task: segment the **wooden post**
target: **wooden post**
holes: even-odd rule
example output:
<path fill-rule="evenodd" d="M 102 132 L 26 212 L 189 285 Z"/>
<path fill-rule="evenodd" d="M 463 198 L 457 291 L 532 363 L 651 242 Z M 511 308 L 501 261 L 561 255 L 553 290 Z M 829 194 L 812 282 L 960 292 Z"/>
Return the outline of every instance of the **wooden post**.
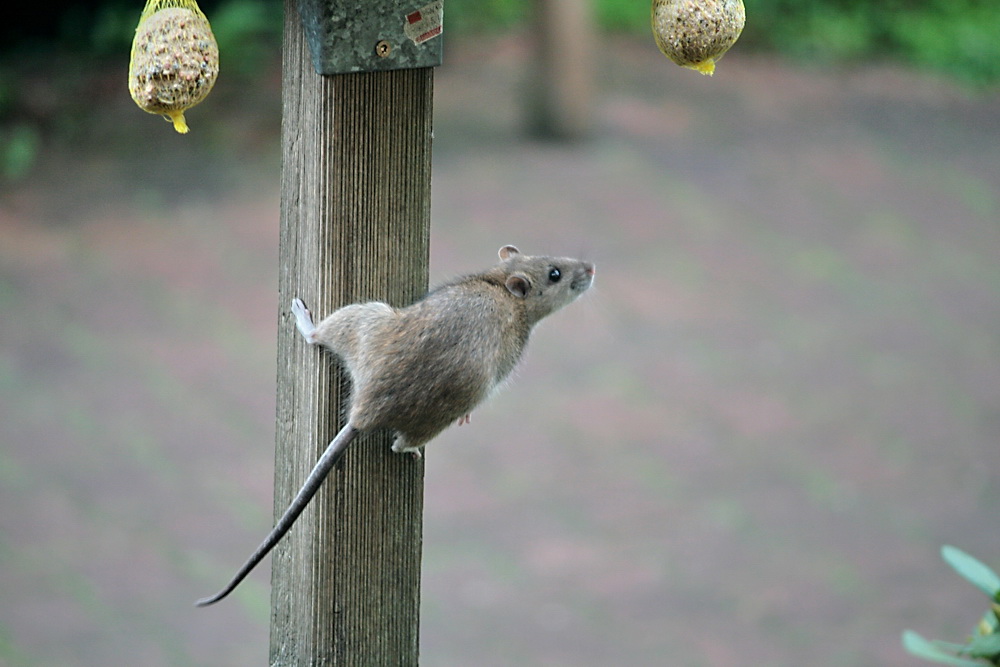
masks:
<path fill-rule="evenodd" d="M 275 517 L 282 513 L 329 441 L 342 425 L 346 384 L 338 365 L 327 352 L 304 344 L 288 311 L 291 298 L 300 296 L 318 318 L 346 303 L 375 299 L 406 305 L 425 292 L 428 277 L 431 125 L 433 72 L 431 68 L 326 76 L 316 74 L 304 39 L 295 0 L 286 0 L 283 57 L 283 152 L 280 250 Z M 273 552 L 270 665 L 416 665 L 418 654 L 419 588 L 422 524 L 423 463 L 391 453 L 389 433 L 365 435 L 354 444 L 287 537 Z"/>

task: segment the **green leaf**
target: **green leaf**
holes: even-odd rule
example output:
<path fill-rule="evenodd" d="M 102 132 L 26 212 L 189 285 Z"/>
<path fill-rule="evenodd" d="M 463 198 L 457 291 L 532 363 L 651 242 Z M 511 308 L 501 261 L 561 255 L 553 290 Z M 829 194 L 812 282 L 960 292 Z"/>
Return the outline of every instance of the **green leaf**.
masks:
<path fill-rule="evenodd" d="M 929 642 L 937 648 L 952 653 L 956 655 L 960 655 L 967 652 L 967 645 L 939 640 L 932 640 Z"/>
<path fill-rule="evenodd" d="M 993 599 L 997 599 L 1000 589 L 1000 577 L 989 567 L 956 547 L 945 545 L 941 551 L 942 558 L 959 574 L 975 586 L 979 588 Z"/>
<path fill-rule="evenodd" d="M 982 667 L 981 663 L 957 657 L 944 652 L 938 647 L 915 632 L 907 630 L 902 633 L 902 643 L 905 649 L 912 654 L 923 659 L 933 662 L 961 667 Z"/>
<path fill-rule="evenodd" d="M 993 659 L 1000 654 L 1000 635 L 995 634 L 975 636 L 964 648 L 964 652 L 974 657 Z"/>

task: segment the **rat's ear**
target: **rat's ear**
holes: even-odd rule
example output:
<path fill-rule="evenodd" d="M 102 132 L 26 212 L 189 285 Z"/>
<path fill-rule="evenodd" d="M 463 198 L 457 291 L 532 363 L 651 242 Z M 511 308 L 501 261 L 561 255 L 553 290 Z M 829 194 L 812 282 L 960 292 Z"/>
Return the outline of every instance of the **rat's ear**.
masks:
<path fill-rule="evenodd" d="M 501 247 L 498 254 L 501 260 L 506 260 L 516 255 L 520 254 L 520 252 L 515 246 L 511 245 L 506 245 Z"/>
<path fill-rule="evenodd" d="M 520 298 L 524 298 L 530 293 L 531 287 L 530 281 L 524 274 L 516 273 L 508 277 L 505 283 L 506 288 L 514 295 Z"/>

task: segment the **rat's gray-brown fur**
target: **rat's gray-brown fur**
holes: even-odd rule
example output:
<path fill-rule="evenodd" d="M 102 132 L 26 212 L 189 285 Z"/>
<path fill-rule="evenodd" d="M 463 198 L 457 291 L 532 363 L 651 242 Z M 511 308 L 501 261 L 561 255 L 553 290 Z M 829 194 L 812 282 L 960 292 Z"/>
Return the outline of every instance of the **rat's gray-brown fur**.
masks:
<path fill-rule="evenodd" d="M 514 246 L 503 246 L 499 252 L 501 262 L 483 273 L 467 276 L 442 285 L 412 305 L 398 309 L 378 301 L 344 306 L 315 325 L 305 305 L 296 298 L 291 306 L 298 328 L 307 342 L 328 347 L 341 358 L 352 380 L 352 393 L 345 426 L 327 448 L 299 492 L 271 532 L 227 586 L 216 595 L 196 602 L 199 607 L 211 604 L 227 596 L 287 532 L 357 434 L 376 429 L 390 429 L 396 433 L 392 451 L 420 456 L 420 448 L 452 423 L 466 421 L 470 412 L 499 387 L 518 362 L 534 324 L 575 299 L 591 286 L 595 270 L 593 264 L 574 259 L 522 255 Z"/>

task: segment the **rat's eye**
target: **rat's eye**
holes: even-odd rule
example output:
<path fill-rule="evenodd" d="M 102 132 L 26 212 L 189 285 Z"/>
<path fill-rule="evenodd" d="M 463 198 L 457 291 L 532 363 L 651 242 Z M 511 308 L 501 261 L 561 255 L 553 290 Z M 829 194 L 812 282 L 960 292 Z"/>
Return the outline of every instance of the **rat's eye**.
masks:
<path fill-rule="evenodd" d="M 552 267 L 548 275 L 550 283 L 557 283 L 561 278 L 561 272 L 558 268 Z"/>

